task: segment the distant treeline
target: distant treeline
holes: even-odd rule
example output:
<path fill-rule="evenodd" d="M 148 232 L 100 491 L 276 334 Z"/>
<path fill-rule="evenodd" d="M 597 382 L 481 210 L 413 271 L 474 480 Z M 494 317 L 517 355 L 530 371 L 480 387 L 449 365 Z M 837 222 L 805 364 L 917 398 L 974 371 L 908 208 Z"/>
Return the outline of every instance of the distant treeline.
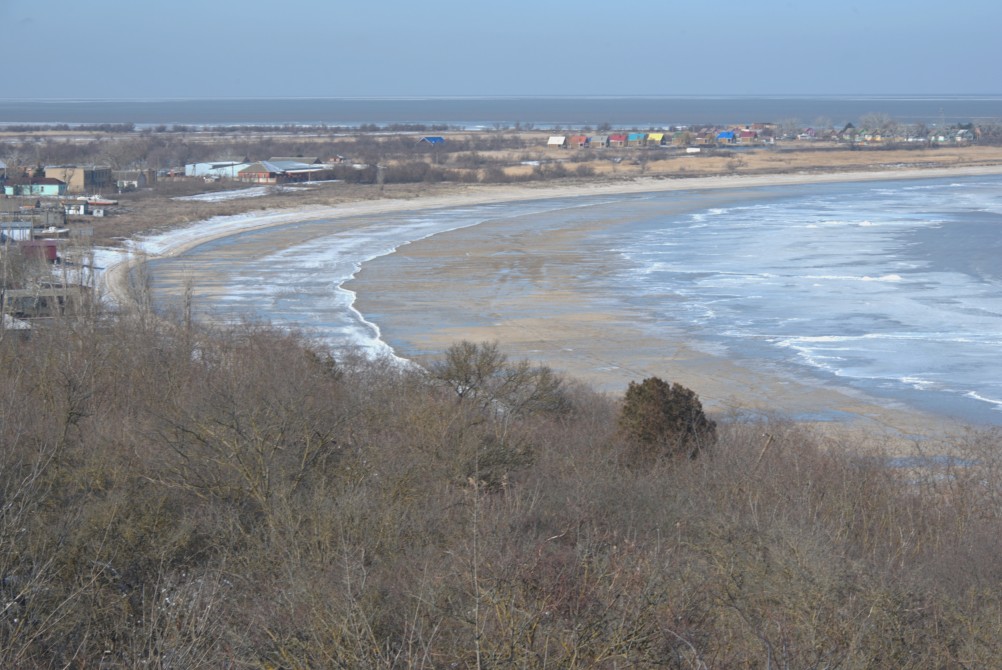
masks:
<path fill-rule="evenodd" d="M 0 124 L 0 130 L 8 132 L 20 133 L 54 131 L 106 132 L 111 133 L 131 133 L 137 129 L 134 123 L 121 123 L 115 124 L 103 123 L 100 124 Z"/>
<path fill-rule="evenodd" d="M 336 133 L 365 132 L 443 132 L 457 129 L 445 124 L 417 124 L 399 123 L 382 125 L 378 124 L 345 125 L 317 124 L 273 124 L 233 125 L 167 124 L 149 125 L 130 123 L 113 124 L 103 123 L 96 124 L 0 124 L 0 130 L 17 133 L 56 131 L 68 132 L 147 133 L 183 133 L 200 132 L 223 133 L 268 133 L 301 134 L 321 132 Z"/>

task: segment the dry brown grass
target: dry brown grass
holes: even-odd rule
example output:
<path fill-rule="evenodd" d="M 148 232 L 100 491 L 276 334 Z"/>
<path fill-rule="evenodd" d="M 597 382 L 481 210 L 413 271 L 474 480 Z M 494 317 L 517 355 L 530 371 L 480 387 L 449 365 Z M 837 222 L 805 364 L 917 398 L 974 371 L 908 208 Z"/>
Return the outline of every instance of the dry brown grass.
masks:
<path fill-rule="evenodd" d="M 1002 163 L 1002 147 L 962 147 L 927 149 L 879 149 L 875 148 L 854 150 L 830 147 L 801 146 L 782 150 L 766 148 L 730 152 L 725 148 L 705 150 L 699 154 L 678 155 L 667 158 L 659 158 L 660 150 L 645 150 L 649 160 L 640 165 L 637 160 L 645 155 L 638 151 L 618 150 L 608 153 L 610 157 L 623 158 L 618 164 L 608 160 L 595 160 L 576 163 L 591 166 L 598 175 L 622 177 L 651 176 L 691 177 L 727 174 L 782 174 L 798 172 L 845 172 L 927 167 L 932 168 L 985 165 L 997 165 Z M 543 154 L 544 158 L 578 157 L 589 150 L 582 149 L 566 152 Z"/>

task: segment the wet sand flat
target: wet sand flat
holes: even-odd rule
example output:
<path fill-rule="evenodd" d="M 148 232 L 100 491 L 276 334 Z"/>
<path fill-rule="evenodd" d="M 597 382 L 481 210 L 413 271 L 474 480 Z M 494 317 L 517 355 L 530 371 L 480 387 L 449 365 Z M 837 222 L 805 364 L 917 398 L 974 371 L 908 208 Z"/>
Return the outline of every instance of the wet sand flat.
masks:
<path fill-rule="evenodd" d="M 483 224 L 408 244 L 393 254 L 368 262 L 347 286 L 357 293 L 356 308 L 379 326 L 383 338 L 402 356 L 420 361 L 432 359 L 456 341 L 497 341 L 509 356 L 542 363 L 607 393 L 622 394 L 629 382 L 655 376 L 690 387 L 698 393 L 705 407 L 716 413 L 792 417 L 808 422 L 823 416 L 825 424 L 851 425 L 873 434 L 898 439 L 939 434 L 954 428 L 942 419 L 903 408 L 894 408 L 858 393 L 748 367 L 692 346 L 683 330 L 650 332 L 621 304 L 595 302 L 590 284 L 607 280 L 613 262 L 596 262 L 603 255 L 588 247 L 588 236 L 597 231 L 614 229 L 618 222 L 607 220 L 538 234 L 530 230 L 514 233 L 509 222 Z M 680 212 L 689 205 L 679 202 Z"/>
<path fill-rule="evenodd" d="M 929 435 L 951 429 L 940 418 L 882 404 L 864 396 L 739 365 L 734 361 L 691 347 L 684 332 L 658 332 L 655 338 L 618 304 L 596 304 L 588 290 L 589 282 L 602 281 L 611 268 L 581 247 L 592 232 L 615 229 L 619 221 L 586 222 L 538 236 L 489 222 L 406 244 L 394 253 L 367 263 L 348 287 L 357 294 L 356 309 L 380 327 L 383 337 L 400 355 L 418 360 L 438 354 L 457 340 L 497 340 L 512 357 L 536 360 L 608 392 L 620 394 L 630 381 L 654 375 L 694 388 L 708 408 L 721 414 L 733 410 L 800 417 L 842 415 L 843 423 L 900 436 Z M 785 175 L 672 180 L 639 180 L 635 182 L 565 187 L 515 187 L 458 189 L 456 195 L 404 200 L 378 200 L 334 206 L 270 212 L 210 226 L 195 225 L 161 241 L 154 252 L 109 266 L 103 280 L 111 297 L 127 301 L 129 268 L 146 259 L 174 259 L 195 291 L 213 275 L 185 265 L 185 252 L 205 243 L 250 230 L 274 229 L 277 234 L 292 224 L 324 219 L 333 229 L 350 226 L 349 218 L 396 212 L 542 199 L 662 191 L 710 191 L 776 185 L 991 174 L 1002 174 L 1002 167 L 947 170 L 911 170 L 815 175 Z M 225 285 L 205 285 L 203 290 L 225 293 Z"/>

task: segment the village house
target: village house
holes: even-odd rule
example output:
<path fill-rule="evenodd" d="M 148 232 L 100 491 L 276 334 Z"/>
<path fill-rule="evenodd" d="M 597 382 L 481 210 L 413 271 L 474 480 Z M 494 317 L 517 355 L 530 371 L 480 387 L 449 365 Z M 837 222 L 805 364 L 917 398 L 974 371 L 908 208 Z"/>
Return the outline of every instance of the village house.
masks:
<path fill-rule="evenodd" d="M 259 161 L 248 166 L 239 172 L 237 176 L 238 181 L 262 184 L 278 184 L 326 180 L 333 178 L 333 171 L 327 166 L 323 164 L 308 164 L 297 161 L 269 160 L 267 161 Z"/>
<path fill-rule="evenodd" d="M 262 184 L 279 184 L 287 182 L 286 174 L 277 166 L 271 164 L 266 161 L 260 161 L 251 164 L 245 168 L 241 169 L 237 175 L 237 179 L 242 182 L 248 182 Z"/>
<path fill-rule="evenodd" d="M 549 136 L 547 143 L 547 148 L 566 148 L 567 144 L 566 136 Z"/>
<path fill-rule="evenodd" d="M 220 160 L 188 164 L 184 165 L 184 175 L 187 177 L 199 177 L 212 180 L 219 179 L 236 179 L 240 171 L 249 167 L 250 163 L 247 159 L 239 160 Z"/>
<path fill-rule="evenodd" d="M 116 185 L 118 192 L 137 190 L 150 187 L 156 182 L 156 171 L 151 169 L 145 170 L 132 170 L 114 171 L 113 175 Z"/>
<path fill-rule="evenodd" d="M 961 144 L 966 144 L 974 141 L 974 131 L 967 129 L 958 130 L 954 136 L 954 142 Z"/>
<path fill-rule="evenodd" d="M 44 177 L 61 181 L 66 185 L 65 193 L 95 193 L 114 185 L 111 166 L 87 166 L 65 165 L 62 166 L 45 166 L 44 171 Z"/>
<path fill-rule="evenodd" d="M 67 184 L 58 179 L 46 177 L 20 177 L 3 181 L 3 194 L 9 196 L 31 196 L 54 197 L 65 195 L 67 191 Z"/>
<path fill-rule="evenodd" d="M 625 147 L 627 142 L 627 135 L 619 133 L 620 134 L 610 134 L 608 137 L 608 145 L 611 147 Z"/>
<path fill-rule="evenodd" d="M 716 131 L 704 131 L 698 132 L 694 140 L 697 145 L 711 145 L 715 143 Z"/>

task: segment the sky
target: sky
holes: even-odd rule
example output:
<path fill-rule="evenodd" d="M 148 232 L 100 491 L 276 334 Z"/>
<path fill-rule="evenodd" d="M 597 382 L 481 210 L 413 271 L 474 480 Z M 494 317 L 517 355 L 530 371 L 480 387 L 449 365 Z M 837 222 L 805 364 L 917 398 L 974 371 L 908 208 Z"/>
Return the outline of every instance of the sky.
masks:
<path fill-rule="evenodd" d="M 6 58 L 0 77 L 0 99 L 138 98 L 558 96 L 1001 94 L 1002 80 L 994 71 L 1002 58 L 1002 3 L 997 0 L 851 0 L 847 3 L 788 0 L 619 0 L 613 3 L 560 0 L 407 0 L 297 0 L 293 3 L 259 0 L 0 0 L 0 47 Z"/>

